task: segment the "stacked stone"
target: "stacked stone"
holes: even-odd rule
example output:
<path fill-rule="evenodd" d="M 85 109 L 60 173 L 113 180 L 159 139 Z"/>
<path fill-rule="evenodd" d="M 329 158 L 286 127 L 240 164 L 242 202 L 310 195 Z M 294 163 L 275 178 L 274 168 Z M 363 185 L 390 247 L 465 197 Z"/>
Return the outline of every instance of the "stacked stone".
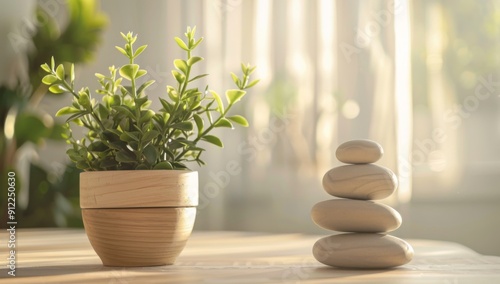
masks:
<path fill-rule="evenodd" d="M 377 143 L 370 140 L 353 140 L 340 145 L 335 153 L 339 161 L 349 164 L 331 169 L 324 175 L 323 186 L 326 192 L 341 199 L 333 199 L 320 202 L 313 207 L 311 214 L 313 221 L 322 228 L 346 233 L 328 236 L 318 240 L 313 246 L 313 255 L 320 262 L 327 265 L 343 268 L 353 268 L 376 269 L 395 267 L 410 262 L 413 256 L 413 248 L 403 240 L 386 234 L 400 227 L 402 220 L 400 214 L 394 209 L 389 206 L 372 201 L 388 197 L 396 190 L 398 182 L 394 173 L 389 169 L 373 164 L 383 156 L 383 148 Z"/>

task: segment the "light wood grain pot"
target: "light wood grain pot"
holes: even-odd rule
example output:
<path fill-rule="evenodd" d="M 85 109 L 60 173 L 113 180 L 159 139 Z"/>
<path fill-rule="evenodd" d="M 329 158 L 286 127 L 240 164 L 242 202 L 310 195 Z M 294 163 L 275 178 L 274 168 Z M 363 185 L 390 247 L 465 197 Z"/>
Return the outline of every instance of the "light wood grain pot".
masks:
<path fill-rule="evenodd" d="M 101 171 L 80 173 L 80 204 L 85 230 L 92 246 L 105 266 L 153 266 L 173 264 L 183 249 L 191 233 L 194 224 L 198 202 L 198 173 L 193 171 L 171 170 L 137 170 L 133 171 Z"/>

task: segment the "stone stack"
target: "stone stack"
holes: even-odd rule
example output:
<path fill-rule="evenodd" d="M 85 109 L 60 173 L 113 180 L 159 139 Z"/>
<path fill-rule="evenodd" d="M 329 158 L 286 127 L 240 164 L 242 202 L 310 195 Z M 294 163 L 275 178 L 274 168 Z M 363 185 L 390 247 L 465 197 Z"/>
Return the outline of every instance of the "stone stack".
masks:
<path fill-rule="evenodd" d="M 402 222 L 400 214 L 394 209 L 389 206 L 372 201 L 388 197 L 396 190 L 398 182 L 394 173 L 389 169 L 373 164 L 383 156 L 383 148 L 377 143 L 370 140 L 353 140 L 340 145 L 335 153 L 339 161 L 349 164 L 331 169 L 324 175 L 323 184 L 325 191 L 331 195 L 341 199 L 333 199 L 320 202 L 313 207 L 311 214 L 313 220 L 318 226 L 327 229 L 346 233 L 328 236 L 318 240 L 313 246 L 313 255 L 320 262 L 327 265 L 344 268 L 380 269 L 398 266 L 409 262 L 413 256 L 413 248 L 404 240 L 385 234 L 398 228 Z"/>

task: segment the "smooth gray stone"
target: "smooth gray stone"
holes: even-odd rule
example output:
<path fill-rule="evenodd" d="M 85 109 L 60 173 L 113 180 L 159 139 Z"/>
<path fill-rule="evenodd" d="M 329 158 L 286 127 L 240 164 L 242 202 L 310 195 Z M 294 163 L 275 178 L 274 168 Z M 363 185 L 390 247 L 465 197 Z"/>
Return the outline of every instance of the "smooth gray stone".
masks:
<path fill-rule="evenodd" d="M 334 199 L 320 202 L 313 206 L 311 213 L 312 220 L 319 226 L 326 229 L 345 232 L 376 233 L 388 232 L 398 229 L 402 222 L 401 216 L 396 210 L 389 206 L 371 201 L 361 200 L 339 199 Z"/>
<path fill-rule="evenodd" d="M 330 170 L 324 175 L 322 183 L 326 192 L 333 196 L 344 198 L 368 200 L 382 199 L 391 195 L 396 189 L 398 184 L 396 175 L 390 170 L 386 168 L 372 164 L 362 164 L 358 165 L 347 165 L 334 168 Z"/>
<path fill-rule="evenodd" d="M 365 233 L 366 234 L 356 233 L 349 233 L 329 236 L 320 239 L 313 245 L 313 256 L 320 262 L 326 265 L 342 268 L 375 269 L 383 269 L 403 265 L 411 261 L 414 253 L 413 248 L 404 240 L 389 235 Z"/>
<path fill-rule="evenodd" d="M 354 140 L 348 141 L 342 144 L 337 148 L 336 152 L 336 156 L 339 161 L 346 163 L 355 164 L 359 164 L 374 163 L 382 157 L 384 152 L 382 146 L 375 141 L 369 140 L 363 139 L 365 140 Z"/>

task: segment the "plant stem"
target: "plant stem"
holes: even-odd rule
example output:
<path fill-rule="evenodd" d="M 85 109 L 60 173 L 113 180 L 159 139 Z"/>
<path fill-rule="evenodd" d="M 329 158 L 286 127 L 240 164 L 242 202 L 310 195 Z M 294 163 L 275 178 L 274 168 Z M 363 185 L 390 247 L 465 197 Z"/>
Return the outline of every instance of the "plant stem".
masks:
<path fill-rule="evenodd" d="M 62 80 L 62 82 L 65 88 L 70 91 L 70 92 L 74 97 L 78 99 L 79 97 L 79 96 L 71 86 L 64 80 Z M 90 115 L 93 117 L 103 130 L 103 132 L 106 128 L 105 127 L 99 118 L 95 113 L 93 108 L 92 107 Z"/>
<path fill-rule="evenodd" d="M 234 104 L 229 104 L 223 113 L 206 129 L 200 134 L 199 134 L 197 138 L 193 140 L 193 144 L 194 142 L 195 146 L 198 141 L 199 143 L 199 140 L 208 134 L 223 117 L 224 119 L 226 115 L 233 105 Z M 185 149 L 175 158 L 175 161 L 179 161 L 189 150 L 187 148 L 183 148 Z"/>
<path fill-rule="evenodd" d="M 187 68 L 186 77 L 182 88 L 180 93 L 179 95 L 181 99 L 182 97 L 182 96 L 186 90 L 189 80 L 190 70 L 191 72 L 191 66 L 188 65 Z M 186 64 L 187 66 L 187 63 L 191 57 L 191 50 L 188 50 L 187 53 L 187 57 Z"/>

